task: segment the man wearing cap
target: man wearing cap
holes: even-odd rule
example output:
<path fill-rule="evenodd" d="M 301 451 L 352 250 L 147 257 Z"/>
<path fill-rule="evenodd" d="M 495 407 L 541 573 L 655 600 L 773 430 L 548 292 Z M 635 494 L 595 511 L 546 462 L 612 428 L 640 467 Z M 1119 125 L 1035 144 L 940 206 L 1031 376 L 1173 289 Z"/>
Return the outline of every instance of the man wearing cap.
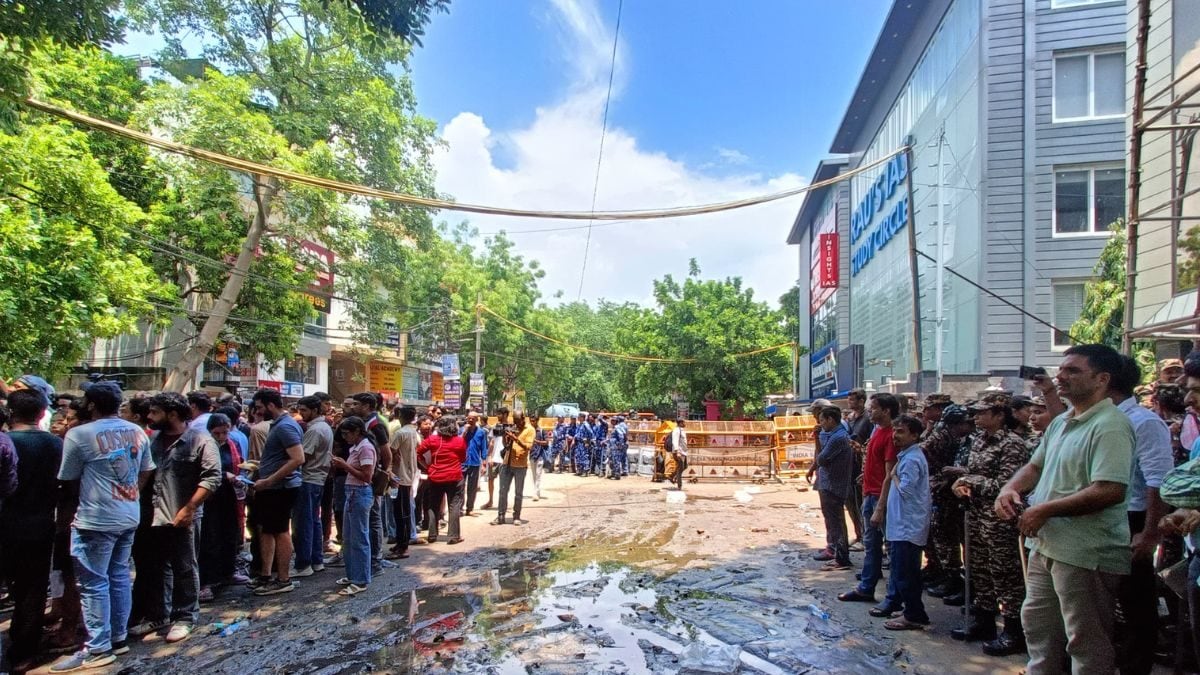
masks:
<path fill-rule="evenodd" d="M 1184 375 L 1184 365 L 1181 359 L 1175 358 L 1162 359 L 1158 363 L 1158 377 L 1157 382 L 1160 384 L 1171 384 L 1178 383 L 1179 379 Z"/>
<path fill-rule="evenodd" d="M 88 383 L 82 405 L 92 421 L 69 429 L 64 440 L 62 462 L 58 475 L 60 481 L 78 481 L 79 504 L 72 524 L 70 549 L 79 585 L 88 639 L 83 649 L 51 665 L 50 672 L 64 672 L 86 668 L 99 668 L 115 662 L 116 656 L 129 651 L 126 643 L 131 594 L 130 554 L 135 531 L 140 520 L 140 490 L 155 467 L 149 449 L 149 439 L 140 427 L 117 416 L 123 396 L 118 384 L 110 381 Z"/>
<path fill-rule="evenodd" d="M 955 479 L 944 470 L 952 466 L 963 441 L 975 428 L 965 408 L 951 404 L 943 407 L 941 419 L 926 435 L 922 443 L 929 467 L 933 509 L 931 522 L 930 549 L 926 552 L 932 566 L 935 560 L 942 572 L 940 581 L 931 579 L 930 596 L 943 598 L 960 592 L 962 587 L 962 561 L 961 557 L 962 527 L 960 505 L 949 488 Z"/>
<path fill-rule="evenodd" d="M 954 629 L 950 635 L 955 639 L 967 641 L 986 640 L 984 652 L 995 657 L 1025 652 L 1025 638 L 1020 616 L 1025 591 L 1019 547 L 1019 534 L 1015 522 L 1001 520 L 993 508 L 994 501 L 1007 481 L 1029 460 L 1031 452 L 1024 439 L 1013 430 L 1018 424 L 1013 417 L 1011 407 L 998 396 L 973 406 L 978 433 L 972 441 L 966 472 L 952 486 L 954 494 L 967 502 L 970 523 L 971 569 L 973 611 L 967 629 Z M 1005 631 L 997 638 L 995 620 L 998 607 L 1003 617 Z"/>

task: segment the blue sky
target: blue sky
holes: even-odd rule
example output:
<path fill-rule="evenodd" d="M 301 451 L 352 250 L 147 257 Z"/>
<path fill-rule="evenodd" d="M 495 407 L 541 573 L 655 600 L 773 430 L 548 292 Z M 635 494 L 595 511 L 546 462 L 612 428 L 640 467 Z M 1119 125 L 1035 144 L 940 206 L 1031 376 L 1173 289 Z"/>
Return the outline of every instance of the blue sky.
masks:
<path fill-rule="evenodd" d="M 617 60 L 596 203 L 599 210 L 646 209 L 739 199 L 802 185 L 826 152 L 890 5 L 890 0 L 754 0 L 738 3 L 709 0 L 626 0 L 622 11 Z M 421 113 L 437 121 L 445 146 L 435 157 L 439 190 L 461 201 L 538 209 L 589 210 L 592 201 L 618 0 L 452 0 L 449 14 L 436 14 L 410 64 Z M 546 272 L 541 288 L 548 301 L 601 298 L 651 303 L 652 279 L 687 274 L 689 258 L 697 258 L 705 278 L 739 276 L 763 298 L 773 302 L 798 279 L 797 251 L 784 241 L 802 199 L 797 197 L 750 209 L 695 218 L 596 225 L 588 245 L 586 223 L 473 216 L 469 219 L 484 234 L 507 230 L 527 259 L 537 259 Z M 149 53 L 157 41 L 136 35 L 120 53 Z"/>

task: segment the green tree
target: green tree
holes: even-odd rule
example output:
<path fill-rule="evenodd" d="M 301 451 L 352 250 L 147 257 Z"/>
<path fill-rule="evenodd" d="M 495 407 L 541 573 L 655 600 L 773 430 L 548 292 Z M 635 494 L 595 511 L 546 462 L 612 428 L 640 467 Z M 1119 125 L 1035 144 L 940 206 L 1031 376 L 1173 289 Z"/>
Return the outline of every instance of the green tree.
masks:
<path fill-rule="evenodd" d="M 160 60 L 189 57 L 177 36 L 192 34 L 203 43 L 202 57 L 228 74 L 207 71 L 203 79 L 157 86 L 140 114 L 141 123 L 191 144 L 285 168 L 411 194 L 434 195 L 431 161 L 436 124 L 419 116 L 405 64 L 411 47 L 405 38 L 371 31 L 357 11 L 340 2 L 253 0 L 185 2 L 181 0 L 133 0 L 128 7 L 138 28 L 166 32 L 168 45 Z M 275 272 L 308 267 L 301 246 L 308 239 L 334 250 L 339 292 L 354 299 L 348 330 L 367 345 L 381 340 L 388 321 L 411 326 L 414 318 L 394 308 L 411 305 L 415 251 L 429 246 L 435 234 L 428 211 L 345 196 L 304 186 L 282 185 L 263 175 L 231 180 L 220 170 L 164 157 L 174 193 L 168 213 L 177 246 L 185 248 L 201 238 L 210 243 L 206 258 L 236 260 L 218 289 L 198 285 L 213 300 L 196 341 L 169 374 L 166 388 L 180 389 L 227 328 L 227 316 L 255 302 L 243 286 L 249 278 L 280 280 L 255 267 L 272 264 Z M 270 358 L 294 345 L 304 309 L 300 295 L 275 285 L 276 292 L 259 295 L 266 304 L 282 297 L 283 333 L 274 342 L 260 332 L 252 346 Z M 283 274 L 283 286 L 302 286 L 303 279 Z M 254 323 L 244 320 L 233 332 L 250 335 Z"/>
<path fill-rule="evenodd" d="M 1085 295 L 1083 308 L 1080 317 L 1069 329 L 1072 340 L 1077 343 L 1094 343 L 1105 344 L 1115 349 L 1121 349 L 1124 327 L 1127 252 L 1124 220 L 1117 220 L 1108 227 L 1112 234 L 1103 249 L 1093 270 L 1093 277 L 1085 285 Z M 1152 344 L 1145 342 L 1134 342 L 1134 355 L 1145 373 L 1153 372 L 1155 359 Z"/>

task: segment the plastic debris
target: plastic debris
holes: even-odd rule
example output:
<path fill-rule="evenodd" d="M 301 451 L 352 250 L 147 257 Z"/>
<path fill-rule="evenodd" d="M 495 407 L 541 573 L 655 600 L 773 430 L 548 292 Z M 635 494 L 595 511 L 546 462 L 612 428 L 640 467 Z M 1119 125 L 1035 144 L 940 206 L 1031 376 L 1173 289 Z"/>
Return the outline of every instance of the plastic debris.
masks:
<path fill-rule="evenodd" d="M 218 634 L 222 637 L 227 637 L 236 633 L 240 630 L 250 627 L 250 620 L 246 618 L 234 622 L 222 628 Z"/>
<path fill-rule="evenodd" d="M 815 604 L 809 604 L 808 607 L 810 614 L 826 622 L 830 617 L 829 613 Z"/>
<path fill-rule="evenodd" d="M 699 642 L 693 642 L 682 653 L 679 659 L 680 675 L 728 675 L 739 672 L 740 667 L 741 646 L 736 645 L 710 645 Z"/>
<path fill-rule="evenodd" d="M 734 493 L 734 499 L 740 503 L 749 503 L 753 501 L 753 496 L 749 492 L 744 489 L 740 489 Z"/>
<path fill-rule="evenodd" d="M 685 503 L 687 498 L 685 493 L 681 491 L 676 490 L 666 492 L 666 502 L 670 504 L 680 504 Z"/>

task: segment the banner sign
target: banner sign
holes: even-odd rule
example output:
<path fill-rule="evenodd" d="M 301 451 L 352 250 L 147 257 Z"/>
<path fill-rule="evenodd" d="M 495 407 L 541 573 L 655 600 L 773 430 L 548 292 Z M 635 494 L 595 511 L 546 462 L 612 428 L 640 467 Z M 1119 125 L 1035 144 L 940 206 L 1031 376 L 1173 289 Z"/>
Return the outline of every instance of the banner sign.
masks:
<path fill-rule="evenodd" d="M 281 392 L 282 394 L 285 383 L 281 381 L 261 380 L 257 380 L 258 389 L 270 389 Z"/>
<path fill-rule="evenodd" d="M 370 391 L 402 391 L 402 366 L 376 361 L 372 361 L 369 366 L 368 377 Z"/>
<path fill-rule="evenodd" d="M 444 380 L 443 387 L 443 405 L 452 410 L 461 407 L 462 384 L 460 380 Z"/>
<path fill-rule="evenodd" d="M 820 253 L 819 266 L 819 287 L 823 289 L 838 289 L 839 281 L 839 246 L 838 233 L 823 233 L 819 235 L 819 249 Z"/>
<path fill-rule="evenodd" d="M 461 376 L 459 354 L 444 354 L 442 357 L 442 375 L 445 380 L 459 380 Z"/>
<path fill-rule="evenodd" d="M 815 398 L 830 397 L 837 389 L 837 347 L 835 343 L 813 353 L 811 357 L 811 396 Z"/>

